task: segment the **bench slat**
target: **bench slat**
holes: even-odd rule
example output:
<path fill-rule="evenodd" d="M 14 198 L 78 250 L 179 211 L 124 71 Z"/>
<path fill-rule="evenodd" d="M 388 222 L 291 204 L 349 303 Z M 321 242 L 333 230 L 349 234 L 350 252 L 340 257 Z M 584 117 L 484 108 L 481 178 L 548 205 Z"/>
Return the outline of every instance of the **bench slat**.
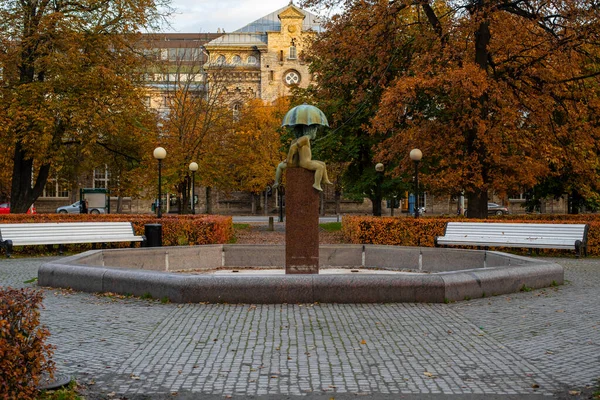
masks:
<path fill-rule="evenodd" d="M 516 223 L 447 222 L 445 235 L 435 238 L 436 245 L 448 245 L 488 247 L 512 247 L 535 248 L 548 248 L 581 250 L 579 246 L 586 250 L 588 224 L 538 224 Z"/>
<path fill-rule="evenodd" d="M 12 241 L 12 246 L 35 245 L 56 245 L 90 243 L 133 242 L 144 242 L 144 236 L 136 236 L 131 222 L 58 222 L 56 223 L 46 223 L 0 224 L 0 244 L 7 249 L 7 255 L 9 255 L 9 249 L 6 241 Z"/>

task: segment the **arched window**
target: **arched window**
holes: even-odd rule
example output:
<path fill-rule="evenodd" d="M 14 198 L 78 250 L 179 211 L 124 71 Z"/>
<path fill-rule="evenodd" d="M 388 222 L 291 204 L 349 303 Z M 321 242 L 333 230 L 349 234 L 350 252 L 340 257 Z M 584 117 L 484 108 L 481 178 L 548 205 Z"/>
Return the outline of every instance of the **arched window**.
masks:
<path fill-rule="evenodd" d="M 258 61 L 256 57 L 251 55 L 252 56 L 248 56 L 247 60 L 247 64 L 253 65 L 257 64 Z"/>
<path fill-rule="evenodd" d="M 232 105 L 232 112 L 233 120 L 237 122 L 238 120 L 239 122 L 241 111 L 241 104 L 238 102 L 237 102 Z"/>
<path fill-rule="evenodd" d="M 224 55 L 219 55 L 216 60 L 216 64 L 219 65 L 224 65 L 226 61 L 226 59 Z"/>
<path fill-rule="evenodd" d="M 241 57 L 238 55 L 234 55 L 236 56 L 233 56 L 232 60 L 232 64 L 239 65 L 237 64 L 241 64 Z"/>

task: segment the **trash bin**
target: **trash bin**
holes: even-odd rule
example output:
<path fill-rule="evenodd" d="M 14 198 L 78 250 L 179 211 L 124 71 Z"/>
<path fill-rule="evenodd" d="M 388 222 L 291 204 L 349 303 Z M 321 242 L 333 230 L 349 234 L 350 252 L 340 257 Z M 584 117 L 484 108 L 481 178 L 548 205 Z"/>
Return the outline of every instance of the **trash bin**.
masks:
<path fill-rule="evenodd" d="M 162 247 L 162 224 L 145 224 L 146 247 Z"/>

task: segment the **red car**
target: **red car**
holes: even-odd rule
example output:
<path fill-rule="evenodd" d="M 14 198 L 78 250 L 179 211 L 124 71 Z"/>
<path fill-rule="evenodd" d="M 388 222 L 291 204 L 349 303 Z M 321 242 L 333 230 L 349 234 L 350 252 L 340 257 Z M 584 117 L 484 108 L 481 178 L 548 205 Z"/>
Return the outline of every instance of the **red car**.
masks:
<path fill-rule="evenodd" d="M 9 214 L 10 212 L 10 203 L 4 203 L 0 204 L 0 214 Z M 34 205 L 33 205 L 27 210 L 27 214 L 36 214 L 36 210 Z"/>

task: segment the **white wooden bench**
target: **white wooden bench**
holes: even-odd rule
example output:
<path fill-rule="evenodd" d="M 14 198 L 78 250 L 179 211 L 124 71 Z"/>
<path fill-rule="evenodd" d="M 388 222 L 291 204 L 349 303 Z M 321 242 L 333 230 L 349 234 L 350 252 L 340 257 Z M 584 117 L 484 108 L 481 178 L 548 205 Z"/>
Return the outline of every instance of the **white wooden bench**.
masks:
<path fill-rule="evenodd" d="M 135 242 L 145 242 L 145 237 L 135 235 L 132 223 L 128 222 L 60 222 L 56 223 L 22 223 L 0 224 L 0 246 L 5 249 L 7 257 L 11 255 L 13 246 L 38 245 L 59 245 L 61 250 L 63 245 L 70 244 L 90 243 L 95 244 L 99 243 L 130 242 L 132 247 Z"/>
<path fill-rule="evenodd" d="M 568 249 L 575 250 L 580 257 L 583 252 L 587 257 L 587 236 L 589 225 L 585 224 L 560 224 L 518 223 L 493 223 L 471 222 L 448 222 L 443 236 L 436 237 L 434 241 L 435 246 L 466 246 L 489 247 L 515 247 L 532 249 L 537 248 Z"/>

